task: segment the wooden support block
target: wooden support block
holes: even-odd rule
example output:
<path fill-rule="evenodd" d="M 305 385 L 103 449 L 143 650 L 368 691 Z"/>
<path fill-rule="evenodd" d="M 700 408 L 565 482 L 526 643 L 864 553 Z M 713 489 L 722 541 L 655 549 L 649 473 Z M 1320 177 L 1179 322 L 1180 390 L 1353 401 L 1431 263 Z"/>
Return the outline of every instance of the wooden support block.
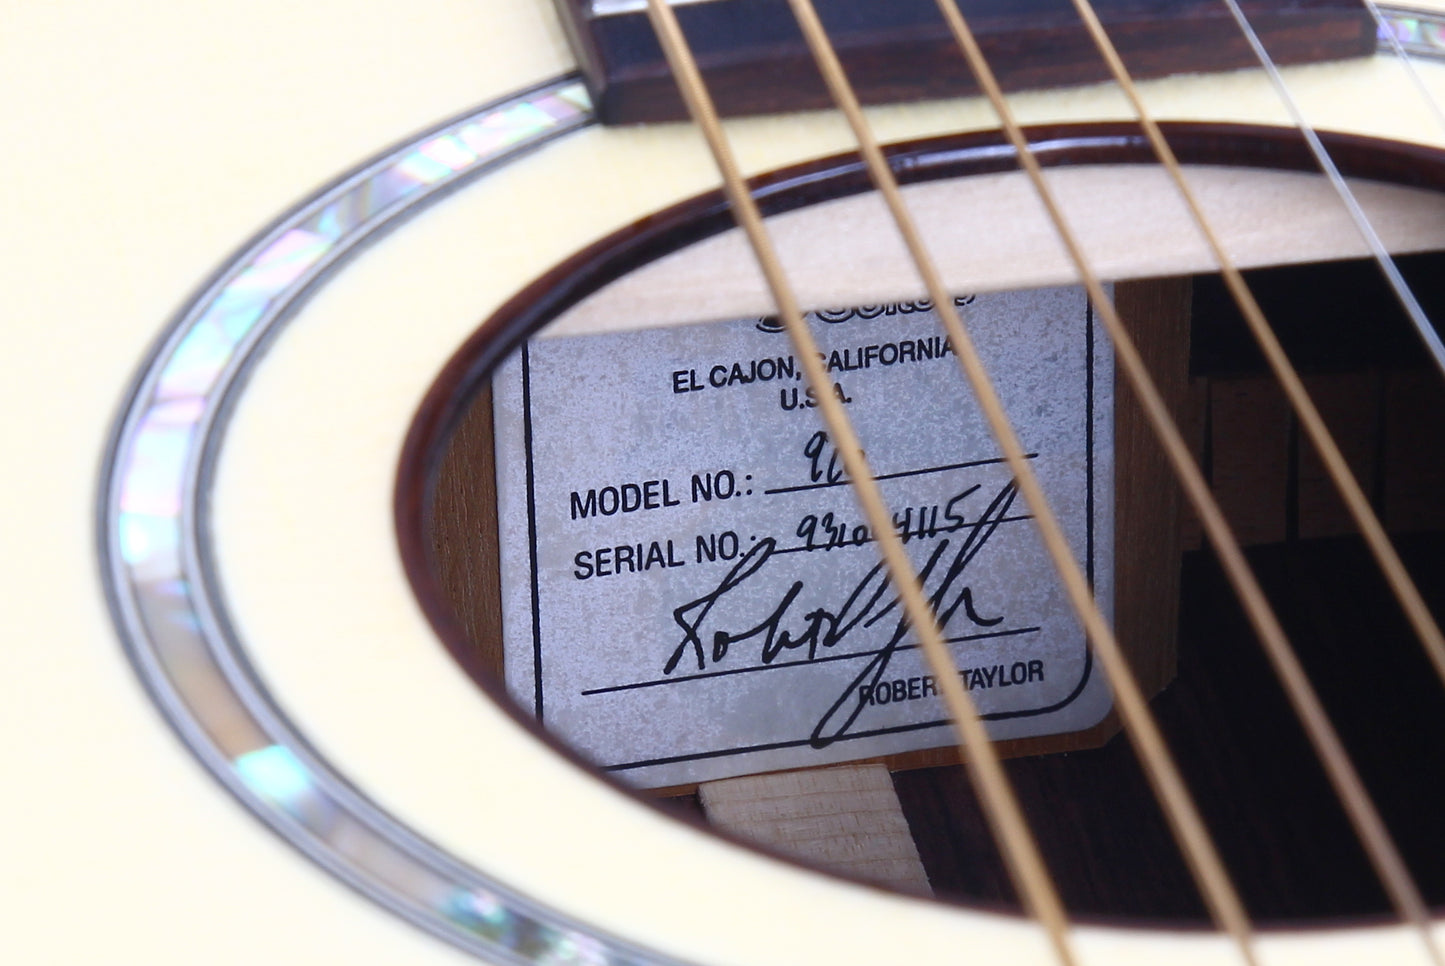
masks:
<path fill-rule="evenodd" d="M 1368 496 L 1374 488 L 1378 414 L 1376 375 L 1370 372 L 1312 374 L 1304 377 L 1305 386 L 1361 488 Z M 1338 494 L 1338 490 L 1308 439 L 1301 433 L 1298 469 L 1298 536 L 1302 539 L 1357 533 L 1358 529 Z"/>
<path fill-rule="evenodd" d="M 1212 481 L 1215 495 L 1241 546 L 1274 543 L 1285 540 L 1289 466 L 1290 414 L 1287 401 L 1271 376 L 1252 375 L 1240 377 L 1217 377 L 1211 381 L 1211 427 Z"/>
<path fill-rule="evenodd" d="M 921 896 L 932 892 L 888 771 L 882 764 L 854 764 L 798 771 L 764 774 L 702 783 L 698 794 L 707 818 L 715 827 L 827 870 Z"/>
<path fill-rule="evenodd" d="M 482 389 L 455 430 L 438 469 L 432 515 L 432 564 L 446 597 L 464 631 L 464 646 L 444 635 L 450 651 L 473 679 L 502 680 L 503 666 L 502 624 L 493 413 L 490 387 Z"/>
<path fill-rule="evenodd" d="M 1181 543 L 1181 495 L 1172 470 L 1122 371 L 1115 371 L 1115 631 L 1146 696 L 1161 690 L 1175 675 Z M 1120 282 L 1115 285 L 1115 301 L 1119 314 L 1177 423 L 1185 410 L 1187 401 L 1191 284 L 1188 278 Z"/>

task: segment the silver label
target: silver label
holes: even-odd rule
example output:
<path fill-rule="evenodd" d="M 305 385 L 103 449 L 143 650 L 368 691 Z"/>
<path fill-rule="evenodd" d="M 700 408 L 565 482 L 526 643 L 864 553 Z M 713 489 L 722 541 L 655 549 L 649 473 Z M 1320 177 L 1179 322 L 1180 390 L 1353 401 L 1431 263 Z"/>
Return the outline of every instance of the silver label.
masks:
<path fill-rule="evenodd" d="M 533 341 L 494 377 L 507 686 L 554 733 L 624 781 L 655 787 L 937 747 L 953 741 L 934 681 L 896 602 L 787 336 L 769 319 Z M 997 739 L 1059 733 L 1087 728 L 1107 713 L 1110 696 L 1012 480 L 928 302 L 823 312 L 808 316 L 837 397 L 843 401 L 953 651 L 959 672 Z M 960 298 L 972 333 L 1057 515 L 1107 614 L 1112 600 L 1112 358 L 1080 289 L 1067 288 Z"/>

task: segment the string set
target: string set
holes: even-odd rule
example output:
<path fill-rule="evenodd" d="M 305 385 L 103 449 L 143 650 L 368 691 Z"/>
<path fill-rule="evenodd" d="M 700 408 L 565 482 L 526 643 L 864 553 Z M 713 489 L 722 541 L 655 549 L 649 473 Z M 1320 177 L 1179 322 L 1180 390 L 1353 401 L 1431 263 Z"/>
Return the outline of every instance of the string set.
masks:
<path fill-rule="evenodd" d="M 760 265 L 863 509 L 910 624 L 933 671 L 989 822 L 1026 910 L 1040 923 L 1060 964 L 1076 963 L 1066 913 L 996 753 L 952 659 L 842 405 L 830 394 L 815 346 L 676 18 L 664 0 L 648 0 L 649 14 L 685 101 L 721 172 L 729 201 Z M 1241 962 L 1257 963 L 1251 923 L 1117 641 L 1063 535 L 941 275 L 914 224 L 881 147 L 871 131 L 810 0 L 788 0 L 836 105 L 845 115 L 873 181 L 899 231 L 1035 522 L 1076 614 L 1111 682 L 1118 711 L 1215 923 L 1232 939 Z M 1115 347 L 1115 357 L 1168 459 L 1399 916 L 1413 927 L 1430 962 L 1445 966 L 1423 898 L 1330 722 L 1153 379 L 1055 198 L 965 19 L 952 0 L 937 0 L 942 14 L 1067 251 Z M 1174 182 L 1258 344 L 1443 683 L 1445 678 L 1445 641 L 1243 277 L 1206 219 L 1198 198 L 1088 0 L 1072 1 L 1119 88 L 1123 91 L 1159 160 Z M 1314 130 L 1309 126 L 1235 0 L 1223 0 L 1235 19 L 1443 374 L 1445 350 Z"/>

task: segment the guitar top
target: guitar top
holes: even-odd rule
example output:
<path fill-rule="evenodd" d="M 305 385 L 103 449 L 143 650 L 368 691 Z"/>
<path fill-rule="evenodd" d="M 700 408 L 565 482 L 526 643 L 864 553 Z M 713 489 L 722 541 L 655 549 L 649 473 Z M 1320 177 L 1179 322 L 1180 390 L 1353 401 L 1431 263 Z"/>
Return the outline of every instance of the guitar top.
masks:
<path fill-rule="evenodd" d="M 0 703 L 7 790 L 0 812 L 2 959 L 15 962 L 274 963 L 464 963 L 474 959 L 343 886 L 235 802 L 169 727 L 127 658 L 108 599 L 97 537 L 102 468 L 141 367 L 167 328 L 241 248 L 297 204 L 379 152 L 447 119 L 576 70 L 563 30 L 546 0 L 343 3 L 157 3 L 126 8 L 60 1 L 9 9 L 0 39 L 0 175 L 8 189 L 0 225 L 6 378 L 0 384 L 7 449 Z M 1021 921 L 880 893 L 749 852 L 667 819 L 551 752 L 458 674 L 411 594 L 399 565 L 390 511 L 399 452 L 419 401 L 458 346 L 516 292 L 595 240 L 715 186 L 715 175 L 690 129 L 664 124 L 631 131 L 580 129 L 457 191 L 364 248 L 340 271 L 290 305 L 285 326 L 254 359 L 218 449 L 205 455 L 212 573 L 234 634 L 287 720 L 369 803 L 514 892 L 647 953 L 694 962 L 912 962 L 953 955 L 1048 958 L 1045 942 Z M 1369 59 L 1290 70 L 1290 83 L 1321 127 L 1445 146 L 1445 133 L 1392 63 Z M 1163 118 L 1285 123 L 1264 81 L 1250 74 L 1151 81 L 1145 94 Z M 832 117 L 808 114 L 740 121 L 735 132 L 746 170 L 758 173 L 845 150 L 850 142 Z M 1085 927 L 1078 931 L 1086 962 L 1233 962 L 1228 944 L 1204 935 Z M 1265 939 L 1280 962 L 1415 961 L 1411 936 L 1385 926 L 1329 937 Z M 889 140 L 989 127 L 987 107 L 970 100 L 878 109 L 875 123 Z M 1110 90 L 1023 93 L 1016 106 L 1029 124 L 1121 118 L 1126 111 Z M 582 935 L 517 949 L 534 958 L 564 948 L 584 962 L 596 943 Z M 251 739 L 246 726 L 221 724 L 203 739 L 230 755 Z M 1421 66 L 1427 85 L 1445 93 L 1445 67 Z M 171 465 L 180 450 L 155 451 L 155 466 Z"/>

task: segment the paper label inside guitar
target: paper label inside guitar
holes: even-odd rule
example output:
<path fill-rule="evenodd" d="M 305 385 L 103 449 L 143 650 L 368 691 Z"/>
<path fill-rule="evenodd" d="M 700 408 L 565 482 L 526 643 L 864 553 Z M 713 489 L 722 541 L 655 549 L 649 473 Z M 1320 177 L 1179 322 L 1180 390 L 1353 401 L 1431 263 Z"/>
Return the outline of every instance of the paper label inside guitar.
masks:
<path fill-rule="evenodd" d="M 510 694 L 562 739 L 626 782 L 656 787 L 931 748 L 953 743 L 934 680 L 896 602 L 786 334 L 771 319 L 536 340 L 494 376 L 506 678 Z M 837 397 L 844 402 L 969 689 L 998 739 L 1087 729 L 1108 712 L 1109 694 L 1014 484 L 927 302 L 824 312 L 809 317 Z M 1112 357 L 1081 290 L 1068 288 L 961 298 L 970 328 L 1038 474 L 1107 614 L 1112 601 Z"/>

